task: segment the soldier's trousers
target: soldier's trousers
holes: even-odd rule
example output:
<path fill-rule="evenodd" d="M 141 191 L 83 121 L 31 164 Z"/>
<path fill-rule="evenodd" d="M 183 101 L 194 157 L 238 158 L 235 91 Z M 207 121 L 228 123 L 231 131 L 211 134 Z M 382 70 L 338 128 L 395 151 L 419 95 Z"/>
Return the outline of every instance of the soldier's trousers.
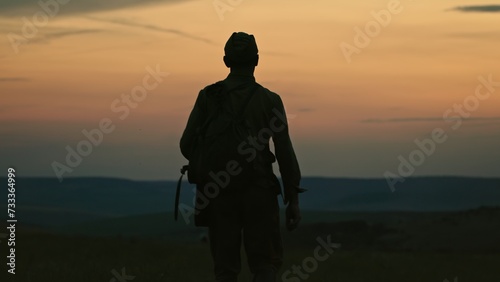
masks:
<path fill-rule="evenodd" d="M 235 282 L 241 268 L 240 252 L 242 243 L 246 253 L 250 271 L 254 274 L 254 282 L 275 282 L 275 276 L 282 263 L 283 249 L 280 231 L 278 197 L 275 191 L 257 186 L 226 188 L 215 198 L 211 200 L 209 232 L 210 247 L 214 263 L 214 271 L 217 282 Z"/>

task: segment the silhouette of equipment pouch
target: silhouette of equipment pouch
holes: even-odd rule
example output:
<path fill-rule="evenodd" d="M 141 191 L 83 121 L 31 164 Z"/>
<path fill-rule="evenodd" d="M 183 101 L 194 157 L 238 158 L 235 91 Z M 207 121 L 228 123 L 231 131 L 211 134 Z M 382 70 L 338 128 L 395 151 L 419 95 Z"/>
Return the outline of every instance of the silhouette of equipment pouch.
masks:
<path fill-rule="evenodd" d="M 195 202 L 194 213 L 194 225 L 198 227 L 208 227 L 209 221 L 209 210 L 210 206 L 209 204 L 209 200 L 202 189 L 203 189 L 204 185 L 198 184 L 196 186 Z M 189 165 L 184 165 L 181 169 L 181 175 L 178 181 L 176 189 L 175 203 L 174 212 L 174 218 L 176 222 L 178 218 L 179 206 L 179 202 L 181 186 L 184 174 L 189 170 Z"/>

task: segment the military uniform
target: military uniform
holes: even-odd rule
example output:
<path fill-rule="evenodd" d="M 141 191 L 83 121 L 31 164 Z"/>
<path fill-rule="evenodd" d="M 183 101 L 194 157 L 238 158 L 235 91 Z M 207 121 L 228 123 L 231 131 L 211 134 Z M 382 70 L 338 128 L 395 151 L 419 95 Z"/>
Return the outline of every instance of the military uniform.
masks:
<path fill-rule="evenodd" d="M 252 178 L 245 182 L 235 185 L 231 183 L 209 202 L 209 238 L 216 280 L 220 282 L 236 281 L 241 268 L 240 255 L 241 244 L 243 243 L 251 272 L 255 274 L 254 281 L 275 281 L 275 276 L 282 263 L 283 249 L 280 231 L 278 196 L 281 192 L 280 184 L 273 171 L 272 165 L 277 159 L 284 187 L 284 203 L 298 201 L 299 185 L 301 174 L 288 132 L 288 128 L 285 111 L 280 96 L 263 87 L 258 87 L 252 94 L 251 89 L 255 82 L 253 74 L 243 71 L 233 70 L 223 82 L 229 91 L 228 107 L 239 109 L 245 101 L 249 101 L 242 116 L 249 126 L 251 135 L 242 148 L 252 159 L 254 170 Z M 182 154 L 189 160 L 192 146 L 199 128 L 207 118 L 208 106 L 207 88 L 204 88 L 199 94 L 180 142 Z M 273 139 L 275 155 L 270 151 L 269 144 L 270 138 Z M 253 95 L 250 100 L 246 99 L 249 95 Z"/>

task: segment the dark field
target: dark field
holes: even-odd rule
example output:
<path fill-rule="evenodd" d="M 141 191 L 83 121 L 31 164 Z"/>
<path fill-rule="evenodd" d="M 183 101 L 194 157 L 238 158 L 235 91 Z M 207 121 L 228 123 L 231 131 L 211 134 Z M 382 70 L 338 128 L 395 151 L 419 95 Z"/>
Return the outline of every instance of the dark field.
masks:
<path fill-rule="evenodd" d="M 15 278 L 7 281 L 45 282 L 72 281 L 78 282 L 99 281 L 110 281 L 114 276 L 112 272 L 113 268 L 120 273 L 125 267 L 125 274 L 136 278 L 125 281 L 213 281 L 208 246 L 201 243 L 187 244 L 177 244 L 165 241 L 132 239 L 67 237 L 33 233 L 19 237 L 19 251 Z M 350 281 L 354 282 L 371 281 L 406 281 L 411 282 L 432 281 L 443 282 L 446 278 L 452 282 L 454 277 L 458 277 L 458 281 L 485 281 L 498 282 L 500 278 L 500 254 L 411 252 L 347 251 L 339 249 L 324 262 L 320 262 L 315 272 L 311 273 L 307 281 Z M 312 256 L 314 248 L 292 246 L 288 246 L 283 271 L 289 269 L 295 264 L 301 264 L 305 257 Z M 244 267 L 240 281 L 251 281 L 248 270 Z"/>
<path fill-rule="evenodd" d="M 500 282 L 500 208 L 484 208 L 472 211 L 451 213 L 366 213 L 349 213 L 330 215 L 310 213 L 305 214 L 305 224 L 298 230 L 291 233 L 284 231 L 285 260 L 277 281 L 319 281 L 366 282 L 370 281 L 391 282 L 453 281 Z M 208 245 L 200 240 L 187 240 L 187 234 L 202 234 L 203 229 L 193 229 L 185 227 L 189 232 L 175 236 L 166 234 L 122 236 L 118 235 L 100 236 L 66 234 L 38 230 L 34 227 L 17 229 L 16 275 L 5 276 L 5 241 L 1 242 L 2 252 L 1 260 L 3 281 L 49 282 L 68 281 L 80 282 L 169 281 L 213 281 L 211 260 Z M 320 237 L 325 240 L 331 235 L 331 242 L 343 244 L 324 260 L 314 265 L 306 265 L 306 269 L 315 268 L 309 273 L 303 270 L 302 280 L 298 275 L 288 274 L 287 279 L 281 280 L 282 273 L 297 265 L 303 266 L 306 257 L 313 257 Z M 148 216 L 150 225 L 159 232 L 157 220 L 166 219 L 166 215 Z M 239 281 L 251 282 L 250 275 L 243 258 L 243 269 Z M 139 218 L 135 217 L 129 221 L 129 228 L 137 231 Z M 112 222 L 107 222 L 108 229 L 115 229 Z M 318 222 L 312 222 L 311 216 L 317 218 Z M 323 221 L 327 217 L 334 221 Z M 95 226 L 104 227 L 101 222 Z M 127 219 L 121 219 L 122 225 Z M 320 254 L 327 254 L 323 249 Z"/>

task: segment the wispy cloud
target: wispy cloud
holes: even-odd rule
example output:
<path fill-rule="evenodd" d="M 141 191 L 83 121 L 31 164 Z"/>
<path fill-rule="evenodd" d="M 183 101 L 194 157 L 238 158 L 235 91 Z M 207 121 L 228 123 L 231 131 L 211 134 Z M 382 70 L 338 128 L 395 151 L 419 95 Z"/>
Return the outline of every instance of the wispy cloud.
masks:
<path fill-rule="evenodd" d="M 399 118 L 377 119 L 368 119 L 362 120 L 359 122 L 364 123 L 392 123 L 425 122 L 444 122 L 443 118 L 433 117 L 413 117 L 409 118 Z M 500 121 L 500 117 L 478 117 L 474 118 L 465 118 L 461 120 L 465 121 Z M 449 119 L 453 120 L 453 117 Z"/>
<path fill-rule="evenodd" d="M 66 5 L 60 5 L 59 14 L 65 15 L 66 14 L 73 14 L 121 9 L 130 7 L 157 4 L 163 4 L 187 1 L 189 0 L 105 0 L 107 1 L 99 0 L 86 0 L 82 1 L 78 0 L 70 0 Z M 0 0 L 0 15 L 7 17 L 14 17 L 31 15 L 35 12 L 40 11 L 41 9 L 38 3 L 40 1 L 28 0 Z M 41 2 L 47 2 L 46 0 Z"/>
<path fill-rule="evenodd" d="M 296 111 L 303 112 L 312 112 L 316 110 L 313 108 L 309 108 L 303 107 L 305 108 L 300 108 Z"/>
<path fill-rule="evenodd" d="M 208 39 L 194 35 L 188 33 L 177 29 L 167 28 L 149 24 L 143 24 L 135 22 L 125 19 L 108 19 L 98 18 L 91 16 L 84 16 L 84 18 L 95 21 L 108 23 L 120 25 L 146 29 L 154 31 L 166 33 L 173 34 L 194 40 L 200 41 L 211 45 L 215 45 L 214 42 Z"/>
<path fill-rule="evenodd" d="M 56 32 L 45 34 L 43 36 L 30 40 L 29 43 L 49 43 L 51 39 L 52 40 L 70 36 L 86 34 L 103 32 L 102 31 L 104 30 L 96 29 L 82 29 L 78 30 L 71 30 Z"/>
<path fill-rule="evenodd" d="M 488 32 L 463 32 L 451 33 L 447 34 L 448 37 L 455 38 L 465 38 L 467 39 L 474 38 L 472 39 L 481 38 L 500 39 L 500 32 L 496 31 L 492 31 Z"/>
<path fill-rule="evenodd" d="M 268 51 L 259 51 L 260 54 L 264 55 L 280 57 L 296 57 L 297 55 L 295 54 L 282 52 Z"/>
<path fill-rule="evenodd" d="M 24 82 L 29 81 L 29 79 L 25 77 L 0 77 L 0 82 Z"/>
<path fill-rule="evenodd" d="M 28 102 L 28 104 L 6 105 L 0 105 L 0 113 L 2 113 L 13 110 L 18 109 L 32 108 L 36 106 L 33 104 L 29 104 Z M 6 128 L 5 124 L 2 124 L 3 129 L 7 129 Z M 0 123 L 1 125 L 1 121 Z"/>
<path fill-rule="evenodd" d="M 500 12 L 500 5 L 471 5 L 467 6 L 458 6 L 451 9 L 452 10 L 463 12 L 476 12 L 489 13 L 493 13 Z"/>

